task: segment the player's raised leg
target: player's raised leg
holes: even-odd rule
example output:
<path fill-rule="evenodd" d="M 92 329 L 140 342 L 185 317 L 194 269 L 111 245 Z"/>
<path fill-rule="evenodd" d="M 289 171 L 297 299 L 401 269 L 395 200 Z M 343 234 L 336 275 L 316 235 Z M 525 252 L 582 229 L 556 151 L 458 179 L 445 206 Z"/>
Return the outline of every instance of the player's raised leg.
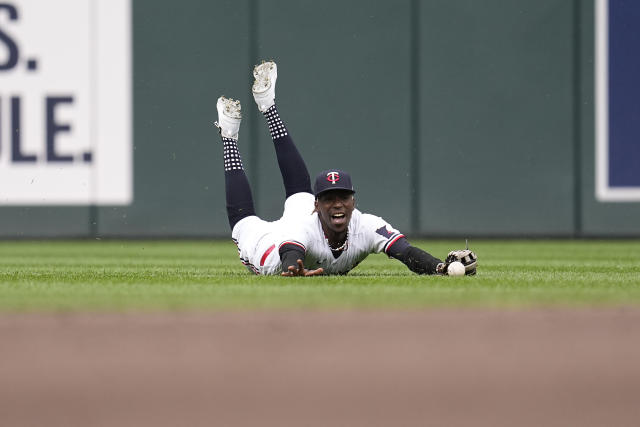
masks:
<path fill-rule="evenodd" d="M 296 193 L 305 192 L 312 193 L 309 174 L 305 163 L 295 145 L 284 123 L 280 117 L 275 102 L 275 89 L 277 77 L 277 66 L 275 62 L 269 61 L 255 66 L 253 72 L 255 80 L 252 89 L 254 99 L 259 109 L 266 118 L 275 149 L 279 166 L 282 176 L 287 198 Z"/>
<path fill-rule="evenodd" d="M 219 128 L 223 146 L 223 152 L 227 213 L 231 229 L 242 219 L 248 216 L 255 215 L 253 200 L 250 186 L 243 168 L 242 160 L 237 145 L 241 115 L 241 106 L 239 101 L 235 101 L 221 96 L 217 102 L 218 121 L 214 124 Z"/>

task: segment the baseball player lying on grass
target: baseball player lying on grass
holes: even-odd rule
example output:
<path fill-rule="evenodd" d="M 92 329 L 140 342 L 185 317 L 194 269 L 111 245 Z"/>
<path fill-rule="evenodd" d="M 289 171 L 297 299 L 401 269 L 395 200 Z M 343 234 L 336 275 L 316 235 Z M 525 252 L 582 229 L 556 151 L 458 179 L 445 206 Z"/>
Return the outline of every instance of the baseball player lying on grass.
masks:
<path fill-rule="evenodd" d="M 323 171 L 316 177 L 313 191 L 306 166 L 277 110 L 275 103 L 275 89 L 278 69 L 274 62 L 265 62 L 255 67 L 253 72 L 255 79 L 252 90 L 257 107 L 265 116 L 274 145 L 286 193 L 283 216 L 278 220 L 271 222 L 264 221 L 255 214 L 251 190 L 243 166 L 237 144 L 241 115 L 240 102 L 220 96 L 217 103 L 218 119 L 216 123 L 222 137 L 227 211 L 233 240 L 238 247 L 240 259 L 249 270 L 257 274 L 292 276 L 311 276 L 323 274 L 346 274 L 370 254 L 384 252 L 390 257 L 400 260 L 412 271 L 419 274 L 455 274 L 448 267 L 457 260 L 465 266 L 459 273 L 476 274 L 476 255 L 469 250 L 451 251 L 444 262 L 409 243 L 406 237 L 380 217 L 360 212 L 355 206 L 354 192 L 350 175 L 345 171 L 334 169 Z"/>

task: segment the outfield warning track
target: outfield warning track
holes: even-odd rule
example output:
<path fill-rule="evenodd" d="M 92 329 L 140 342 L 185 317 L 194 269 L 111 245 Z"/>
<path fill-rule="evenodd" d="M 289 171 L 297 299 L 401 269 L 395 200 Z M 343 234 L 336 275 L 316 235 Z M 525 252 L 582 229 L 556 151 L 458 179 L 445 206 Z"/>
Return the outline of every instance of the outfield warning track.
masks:
<path fill-rule="evenodd" d="M 637 425 L 640 415 L 640 310 L 633 308 L 602 309 L 537 309 L 523 310 L 445 309 L 403 312 L 359 311 L 321 311 L 111 314 L 0 314 L 0 425 L 15 426 L 330 426 L 467 425 L 568 426 Z"/>

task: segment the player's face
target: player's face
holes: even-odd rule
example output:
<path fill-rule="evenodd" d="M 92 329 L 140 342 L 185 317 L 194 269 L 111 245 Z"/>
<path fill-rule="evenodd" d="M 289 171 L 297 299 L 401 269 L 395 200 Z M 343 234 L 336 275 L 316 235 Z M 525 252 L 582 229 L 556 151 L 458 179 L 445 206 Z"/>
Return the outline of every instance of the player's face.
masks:
<path fill-rule="evenodd" d="M 324 193 L 320 194 L 316 200 L 315 205 L 320 220 L 323 226 L 324 232 L 342 233 L 346 232 L 355 206 L 355 200 L 352 192 L 345 190 L 331 190 Z"/>

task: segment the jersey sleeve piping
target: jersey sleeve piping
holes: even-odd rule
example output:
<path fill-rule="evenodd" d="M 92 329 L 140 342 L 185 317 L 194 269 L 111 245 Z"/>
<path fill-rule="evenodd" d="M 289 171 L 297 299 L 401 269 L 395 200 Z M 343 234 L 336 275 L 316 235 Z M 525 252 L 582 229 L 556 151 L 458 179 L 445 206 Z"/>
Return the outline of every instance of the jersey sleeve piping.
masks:
<path fill-rule="evenodd" d="M 294 245 L 300 247 L 305 253 L 306 251 L 306 247 L 301 243 L 296 241 L 290 240 L 289 241 L 285 241 L 279 245 L 279 250 L 284 246 L 289 244 Z"/>
<path fill-rule="evenodd" d="M 384 252 L 388 254 L 388 251 L 391 247 L 394 244 L 400 239 L 406 237 L 402 234 L 398 233 L 394 235 L 393 235 L 384 246 Z"/>

